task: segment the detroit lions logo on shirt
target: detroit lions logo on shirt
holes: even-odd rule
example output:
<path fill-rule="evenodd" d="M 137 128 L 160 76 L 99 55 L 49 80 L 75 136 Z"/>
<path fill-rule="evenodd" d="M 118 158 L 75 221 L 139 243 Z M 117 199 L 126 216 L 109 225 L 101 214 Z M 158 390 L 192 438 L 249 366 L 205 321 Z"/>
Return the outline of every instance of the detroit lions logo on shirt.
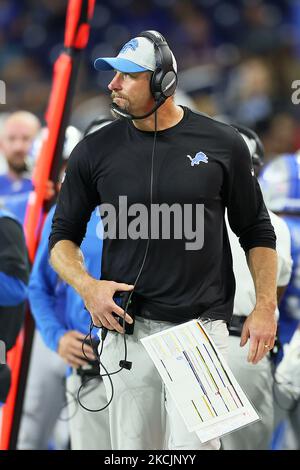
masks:
<path fill-rule="evenodd" d="M 137 39 L 133 39 L 131 40 L 123 46 L 119 53 L 119 54 L 123 53 L 123 54 L 127 52 L 130 48 L 133 51 L 135 51 L 137 48 L 139 44 Z"/>
<path fill-rule="evenodd" d="M 198 152 L 193 159 L 190 155 L 187 155 L 187 157 L 191 162 L 191 166 L 198 165 L 200 164 L 200 162 L 204 163 L 208 163 L 208 157 L 202 152 Z"/>

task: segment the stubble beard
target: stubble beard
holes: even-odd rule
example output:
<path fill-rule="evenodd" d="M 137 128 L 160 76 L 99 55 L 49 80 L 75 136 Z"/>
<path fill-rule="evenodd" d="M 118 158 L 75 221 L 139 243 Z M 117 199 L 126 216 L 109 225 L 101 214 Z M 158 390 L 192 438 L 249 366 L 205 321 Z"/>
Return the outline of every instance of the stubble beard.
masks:
<path fill-rule="evenodd" d="M 130 105 L 128 99 L 124 97 L 124 98 L 113 92 L 111 95 L 112 103 L 113 104 L 114 104 L 123 111 L 130 114 Z M 114 117 L 115 118 L 122 119 L 122 116 L 118 115 L 120 114 L 115 113 L 113 109 L 111 109 L 111 112 Z M 115 99 L 118 98 L 123 98 L 120 102 L 116 102 Z"/>
<path fill-rule="evenodd" d="M 17 164 L 13 162 L 8 162 L 7 161 L 9 170 L 18 175 L 22 175 L 22 174 L 27 172 L 28 170 L 28 168 L 26 163 L 25 161 L 18 164 Z"/>

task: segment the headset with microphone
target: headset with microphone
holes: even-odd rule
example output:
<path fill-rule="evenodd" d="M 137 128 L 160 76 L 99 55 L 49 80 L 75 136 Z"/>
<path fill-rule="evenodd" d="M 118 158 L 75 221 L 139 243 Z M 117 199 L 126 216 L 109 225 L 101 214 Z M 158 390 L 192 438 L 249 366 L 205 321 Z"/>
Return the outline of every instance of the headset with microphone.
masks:
<path fill-rule="evenodd" d="M 152 114 L 164 103 L 166 99 L 174 94 L 177 84 L 178 79 L 177 77 L 177 73 L 174 67 L 173 56 L 169 47 L 164 37 L 156 31 L 144 31 L 137 36 L 149 39 L 154 45 L 156 68 L 153 72 L 150 83 L 150 89 L 155 101 L 155 106 L 147 113 L 141 116 L 136 116 L 131 114 L 124 110 L 114 103 L 111 106 L 112 111 L 121 117 L 133 120 L 144 119 Z"/>

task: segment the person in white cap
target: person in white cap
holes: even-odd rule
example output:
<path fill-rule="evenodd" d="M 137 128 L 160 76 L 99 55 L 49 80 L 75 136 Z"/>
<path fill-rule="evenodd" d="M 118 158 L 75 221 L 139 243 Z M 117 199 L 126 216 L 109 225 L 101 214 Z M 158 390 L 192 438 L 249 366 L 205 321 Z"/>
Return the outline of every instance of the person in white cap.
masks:
<path fill-rule="evenodd" d="M 273 346 L 276 329 L 276 266 L 275 235 L 256 180 L 253 175 L 247 147 L 238 132 L 233 128 L 176 104 L 173 98 L 177 82 L 176 62 L 165 39 L 156 31 L 147 31 L 126 43 L 116 58 L 98 58 L 94 66 L 99 70 L 115 69 L 116 74 L 108 86 L 112 96 L 112 111 L 121 118 L 86 137 L 72 153 L 55 212 L 49 243 L 51 262 L 60 277 L 73 286 L 83 299 L 92 319 L 92 325 L 102 326 L 102 338 L 109 331 L 104 343 L 101 361 L 109 372 L 120 370 L 110 377 L 103 375 L 108 397 L 113 383 L 114 392 L 109 408 L 112 449 L 163 449 L 165 444 L 169 449 L 217 449 L 221 446 L 218 438 L 202 445 L 195 431 L 190 433 L 139 339 L 183 322 L 200 317 L 205 320 L 208 331 L 221 351 L 226 353 L 228 334 L 227 326 L 232 314 L 235 285 L 229 244 L 224 219 L 224 207 L 228 209 L 230 223 L 248 257 L 255 285 L 257 302 L 245 325 L 245 342 L 250 338 L 248 360 L 257 364 Z M 98 204 L 103 218 L 104 234 L 101 281 L 93 278 L 87 271 L 79 248 L 91 213 Z M 175 223 L 163 217 L 157 227 L 151 224 L 150 213 L 157 204 L 172 211 L 175 204 L 185 216 L 184 229 L 179 237 Z M 107 209 L 117 216 L 111 221 L 104 216 Z M 198 218 L 199 212 L 204 213 L 204 221 Z M 199 231 L 192 231 L 194 220 Z M 124 352 L 124 328 L 127 352 Z M 144 215 L 139 217 L 138 206 Z M 168 440 L 166 444 L 166 426 L 168 430 Z"/>

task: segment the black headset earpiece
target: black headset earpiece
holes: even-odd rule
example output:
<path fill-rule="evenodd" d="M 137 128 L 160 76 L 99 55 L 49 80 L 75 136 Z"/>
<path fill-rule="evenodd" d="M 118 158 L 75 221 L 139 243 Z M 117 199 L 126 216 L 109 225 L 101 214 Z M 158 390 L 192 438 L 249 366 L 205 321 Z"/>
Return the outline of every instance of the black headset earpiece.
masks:
<path fill-rule="evenodd" d="M 172 54 L 164 37 L 156 31 L 144 31 L 137 36 L 144 37 L 152 41 L 154 45 L 156 64 L 156 68 L 152 74 L 150 86 L 151 91 L 156 101 L 163 101 L 174 94 L 177 84 L 177 74 L 174 68 Z"/>

